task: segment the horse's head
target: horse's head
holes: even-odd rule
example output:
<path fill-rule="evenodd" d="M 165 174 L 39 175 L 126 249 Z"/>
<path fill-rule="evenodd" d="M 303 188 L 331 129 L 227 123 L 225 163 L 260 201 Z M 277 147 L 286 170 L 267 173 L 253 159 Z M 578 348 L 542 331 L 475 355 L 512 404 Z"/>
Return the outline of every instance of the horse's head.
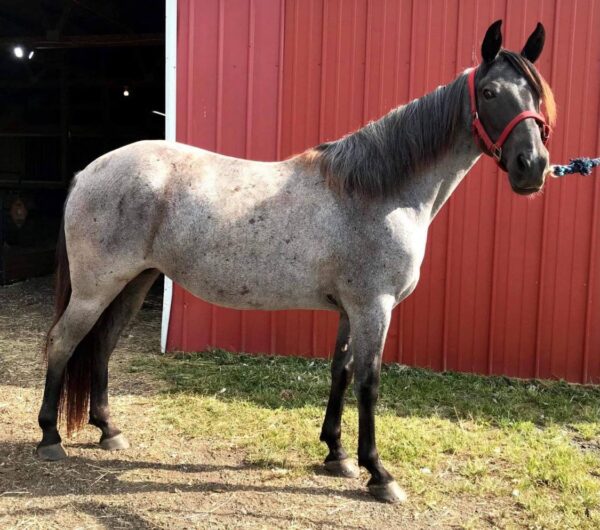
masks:
<path fill-rule="evenodd" d="M 471 94 L 475 97 L 476 113 L 473 118 L 482 149 L 496 159 L 500 167 L 508 172 L 509 180 L 514 192 L 525 195 L 537 192 L 542 188 L 549 169 L 549 155 L 545 145 L 549 131 L 549 126 L 553 124 L 555 116 L 555 105 L 551 90 L 533 64 L 541 54 L 544 45 L 545 33 L 543 26 L 539 23 L 519 54 L 502 49 L 501 21 L 497 21 L 486 31 L 481 50 L 483 62 L 472 76 Z M 547 117 L 539 113 L 542 105 Z"/>

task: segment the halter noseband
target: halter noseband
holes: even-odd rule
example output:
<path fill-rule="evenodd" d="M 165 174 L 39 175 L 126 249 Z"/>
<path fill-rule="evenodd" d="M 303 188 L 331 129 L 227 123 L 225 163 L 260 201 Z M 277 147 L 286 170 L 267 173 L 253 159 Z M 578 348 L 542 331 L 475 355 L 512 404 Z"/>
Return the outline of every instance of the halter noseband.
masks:
<path fill-rule="evenodd" d="M 534 119 L 538 124 L 540 128 L 541 138 L 544 145 L 547 145 L 551 130 L 542 114 L 532 111 L 523 111 L 513 118 L 506 126 L 496 141 L 492 141 L 479 118 L 477 107 L 475 78 L 478 67 L 471 69 L 468 75 L 468 87 L 469 91 L 472 120 L 472 129 L 474 138 L 476 143 L 481 146 L 482 142 L 485 147 L 484 152 L 493 158 L 500 167 L 505 169 L 501 163 L 502 149 L 503 145 L 514 128 L 517 124 L 526 119 Z"/>

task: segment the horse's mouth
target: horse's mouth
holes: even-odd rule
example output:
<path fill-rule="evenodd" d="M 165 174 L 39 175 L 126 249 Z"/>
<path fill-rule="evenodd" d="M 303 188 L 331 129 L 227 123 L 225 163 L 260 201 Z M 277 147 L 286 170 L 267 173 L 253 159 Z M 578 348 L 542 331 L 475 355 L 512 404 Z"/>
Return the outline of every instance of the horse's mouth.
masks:
<path fill-rule="evenodd" d="M 541 191 L 542 187 L 543 186 L 529 187 L 521 187 L 511 186 L 513 191 L 518 194 L 521 195 L 531 195 Z"/>

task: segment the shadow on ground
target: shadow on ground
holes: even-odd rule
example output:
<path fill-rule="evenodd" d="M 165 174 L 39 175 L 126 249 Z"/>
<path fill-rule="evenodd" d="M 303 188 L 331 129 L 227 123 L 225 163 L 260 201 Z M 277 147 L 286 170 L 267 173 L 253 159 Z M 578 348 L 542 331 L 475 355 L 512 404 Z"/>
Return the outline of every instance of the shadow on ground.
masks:
<path fill-rule="evenodd" d="M 0 445 L 0 461 L 9 461 L 11 466 L 0 475 L 0 489 L 5 497 L 25 497 L 29 498 L 66 496 L 115 495 L 162 492 L 182 493 L 191 492 L 237 492 L 280 493 L 319 496 L 338 495 L 349 499 L 378 503 L 366 491 L 361 480 L 352 481 L 356 487 L 345 490 L 323 487 L 305 487 L 290 485 L 269 485 L 245 483 L 229 483 L 225 481 L 215 481 L 214 477 L 226 472 L 244 473 L 263 469 L 259 466 L 244 463 L 236 465 L 202 463 L 198 464 L 169 463 L 117 458 L 101 459 L 76 455 L 57 462 L 42 462 L 33 455 L 34 444 L 16 443 Z M 148 471 L 143 476 L 175 471 L 179 477 L 184 474 L 186 481 L 141 480 L 137 477 L 133 480 L 124 479 L 123 475 L 134 471 Z M 34 483 L 30 477 L 35 473 L 41 479 Z M 82 445 L 66 446 L 67 451 Z"/>

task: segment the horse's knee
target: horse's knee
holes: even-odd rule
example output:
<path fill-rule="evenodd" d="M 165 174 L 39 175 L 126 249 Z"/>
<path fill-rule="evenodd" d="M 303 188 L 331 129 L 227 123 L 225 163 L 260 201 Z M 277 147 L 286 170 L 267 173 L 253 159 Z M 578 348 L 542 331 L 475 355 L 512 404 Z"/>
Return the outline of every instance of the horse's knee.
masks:
<path fill-rule="evenodd" d="M 374 375 L 373 376 L 360 380 L 356 380 L 354 386 L 354 392 L 360 406 L 370 407 L 375 405 L 379 396 L 379 378 Z"/>

